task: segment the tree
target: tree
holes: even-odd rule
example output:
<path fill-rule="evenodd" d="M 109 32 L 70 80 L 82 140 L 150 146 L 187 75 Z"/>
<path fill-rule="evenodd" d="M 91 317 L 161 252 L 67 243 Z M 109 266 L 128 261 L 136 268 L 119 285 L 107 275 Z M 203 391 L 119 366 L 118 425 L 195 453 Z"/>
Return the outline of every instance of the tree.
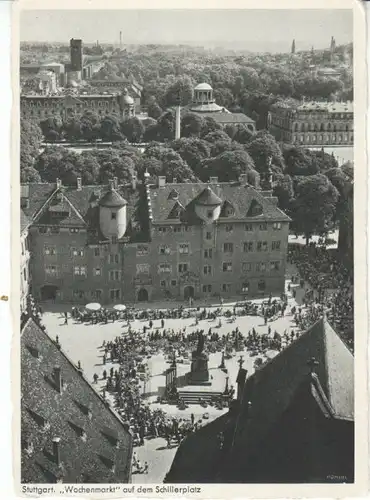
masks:
<path fill-rule="evenodd" d="M 163 114 L 163 110 L 162 109 L 159 105 L 155 99 L 154 101 L 149 104 L 147 110 L 149 118 L 150 117 L 155 119 L 156 120 Z"/>
<path fill-rule="evenodd" d="M 175 116 L 172 111 L 168 111 L 161 116 L 158 120 L 157 126 L 157 130 L 158 140 L 165 141 L 174 139 L 175 133 Z"/>
<path fill-rule="evenodd" d="M 81 134 L 83 139 L 90 142 L 97 140 L 100 136 L 100 123 L 101 119 L 97 113 L 89 111 L 87 111 L 79 118 L 80 122 L 80 126 Z"/>
<path fill-rule="evenodd" d="M 124 135 L 121 131 L 119 121 L 117 116 L 108 115 L 103 118 L 100 124 L 100 138 L 104 141 L 120 141 L 124 139 Z"/>
<path fill-rule="evenodd" d="M 141 143 L 144 133 L 144 127 L 141 121 L 136 117 L 131 117 L 121 122 L 121 131 L 124 136 L 126 136 L 129 142 L 137 143 Z"/>
<path fill-rule="evenodd" d="M 41 182 L 41 178 L 38 172 L 34 167 L 25 165 L 27 166 L 25 166 L 21 167 L 20 176 L 20 182 L 23 183 L 37 183 Z M 21 164 L 22 166 L 22 161 Z"/>
<path fill-rule="evenodd" d="M 232 92 L 227 88 L 219 88 L 214 90 L 213 94 L 215 100 L 218 105 L 223 107 L 228 108 L 233 105 L 235 99 Z"/>
<path fill-rule="evenodd" d="M 292 146 L 288 146 L 283 148 L 283 156 L 285 161 L 286 167 L 285 172 L 293 177 L 296 176 L 310 176 L 318 173 L 319 171 L 318 164 L 316 158 L 312 155 L 311 155 L 309 150 L 300 147 Z"/>
<path fill-rule="evenodd" d="M 252 138 L 247 146 L 247 149 L 254 162 L 257 171 L 261 173 L 267 170 L 269 163 L 269 159 L 271 159 L 274 166 L 281 170 L 284 168 L 284 159 L 280 148 L 273 136 L 264 131 L 258 133 Z"/>
<path fill-rule="evenodd" d="M 237 126 L 236 126 L 232 124 L 229 124 L 225 126 L 224 130 L 230 138 L 231 140 L 235 140 L 235 135 L 236 135 L 238 130 Z"/>
<path fill-rule="evenodd" d="M 63 135 L 63 125 L 62 120 L 58 117 L 48 117 L 48 118 L 40 122 L 40 127 L 46 141 L 54 142 L 60 140 Z"/>
<path fill-rule="evenodd" d="M 190 77 L 184 76 L 176 81 L 176 82 L 169 86 L 164 97 L 164 101 L 166 106 L 173 106 L 179 104 L 183 106 L 188 105 L 192 100 L 193 91 L 194 83 Z"/>
<path fill-rule="evenodd" d="M 152 143 L 145 151 L 143 160 L 148 171 L 151 175 L 157 175 L 166 176 L 167 180 L 169 181 L 176 177 L 178 182 L 192 181 L 196 181 L 197 179 L 190 167 L 181 157 L 177 152 L 170 148 L 166 147 L 160 144 Z M 155 167 L 155 171 L 147 162 L 148 159 L 153 160 L 153 159 L 158 160 L 154 163 Z M 157 172 L 160 167 L 160 173 Z"/>
<path fill-rule="evenodd" d="M 210 156 L 215 157 L 225 152 L 238 151 L 245 151 L 245 147 L 237 142 L 233 141 L 232 142 L 224 140 L 220 140 L 213 143 L 211 146 Z"/>
<path fill-rule="evenodd" d="M 239 124 L 236 128 L 236 132 L 234 136 L 234 140 L 241 144 L 245 144 L 249 143 L 249 142 L 253 136 L 253 132 L 246 127 L 245 125 L 241 124 Z"/>
<path fill-rule="evenodd" d="M 274 180 L 273 195 L 278 198 L 279 206 L 284 212 L 289 212 L 291 205 L 292 200 L 294 196 L 293 182 L 292 178 L 288 175 L 280 174 L 274 174 Z"/>
<path fill-rule="evenodd" d="M 320 174 L 303 177 L 297 177 L 294 184 L 294 189 L 295 197 L 292 201 L 291 205 L 292 227 L 297 234 L 303 234 L 306 239 L 306 244 L 308 244 L 310 238 L 315 234 L 323 235 L 327 233 L 332 227 L 333 222 L 339 195 L 337 190 L 325 175 Z"/>
<path fill-rule="evenodd" d="M 246 151 L 227 151 L 213 158 L 204 161 L 198 175 L 203 181 L 207 181 L 211 177 L 218 177 L 219 181 L 224 182 L 236 181 L 241 174 L 245 174 L 254 169 L 254 164 L 252 159 Z"/>
<path fill-rule="evenodd" d="M 211 117 L 206 116 L 204 119 L 203 126 L 201 133 L 201 137 L 205 137 L 208 133 L 213 132 L 218 130 L 222 130 L 222 126 L 219 124 Z"/>
<path fill-rule="evenodd" d="M 204 140 L 196 138 L 183 138 L 185 137 L 179 139 L 172 142 L 171 146 L 191 168 L 195 172 L 200 168 L 202 161 L 210 156 L 210 147 L 208 143 Z"/>
<path fill-rule="evenodd" d="M 194 113 L 186 113 L 181 120 L 181 137 L 199 137 L 205 125 L 204 119 L 201 116 Z"/>
<path fill-rule="evenodd" d="M 42 132 L 39 126 L 33 122 L 21 119 L 20 126 L 20 170 L 22 182 L 38 182 L 37 171 L 36 173 L 34 167 L 35 165 L 35 161 L 38 157 L 42 141 Z"/>
<path fill-rule="evenodd" d="M 227 133 L 220 129 L 221 130 L 216 130 L 208 133 L 207 135 L 203 136 L 203 140 L 204 140 L 210 143 L 214 143 L 216 142 L 223 141 L 231 143 L 231 140 Z"/>
<path fill-rule="evenodd" d="M 337 190 L 339 194 L 339 198 L 337 204 L 335 217 L 337 221 L 340 220 L 342 213 L 344 213 L 348 205 L 348 200 L 349 192 L 351 191 L 353 182 L 346 174 L 342 169 L 338 167 L 339 168 L 332 168 L 326 171 L 325 174 L 333 185 Z"/>
<path fill-rule="evenodd" d="M 68 185 L 75 185 L 78 177 L 82 177 L 84 182 L 87 179 L 81 165 L 79 155 L 73 151 L 71 151 L 59 146 L 50 146 L 52 147 L 47 147 L 39 157 L 35 167 L 39 174 L 43 182 L 55 182 L 58 178 L 62 180 L 63 184 Z"/>

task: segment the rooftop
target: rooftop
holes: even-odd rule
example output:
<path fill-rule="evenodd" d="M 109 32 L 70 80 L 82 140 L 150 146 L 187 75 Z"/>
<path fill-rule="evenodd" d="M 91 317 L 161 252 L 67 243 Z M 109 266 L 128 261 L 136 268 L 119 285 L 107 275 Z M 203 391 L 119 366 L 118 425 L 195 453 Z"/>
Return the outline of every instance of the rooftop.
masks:
<path fill-rule="evenodd" d="M 125 483 L 129 482 L 131 471 L 132 437 L 118 416 L 97 393 L 77 368 L 56 344 L 33 320 L 29 318 L 21 333 L 21 439 L 22 443 L 21 464 L 21 478 L 23 483 L 55 483 L 61 481 L 68 483 Z"/>
<path fill-rule="evenodd" d="M 203 83 L 198 84 L 194 89 L 195 90 L 212 90 L 211 84 L 210 86 L 208 83 L 203 82 Z"/>

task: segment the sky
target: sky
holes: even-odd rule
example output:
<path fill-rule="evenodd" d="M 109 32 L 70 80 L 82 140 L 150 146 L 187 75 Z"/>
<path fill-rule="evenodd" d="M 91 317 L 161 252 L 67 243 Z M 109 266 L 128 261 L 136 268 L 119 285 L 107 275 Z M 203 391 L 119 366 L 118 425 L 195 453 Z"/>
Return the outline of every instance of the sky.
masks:
<path fill-rule="evenodd" d="M 336 39 L 337 45 L 344 44 L 352 41 L 352 10 L 346 10 L 250 10 L 201 10 L 190 9 L 184 10 L 57 10 L 22 11 L 21 16 L 20 37 L 22 41 L 69 42 L 69 38 L 82 38 L 84 42 L 119 43 L 119 32 L 122 31 L 123 44 L 158 43 L 185 43 L 227 46 L 236 45 L 247 50 L 271 51 L 280 50 L 285 47 L 288 52 L 294 37 L 297 50 L 307 50 L 313 46 L 319 49 L 328 47 L 332 34 Z"/>

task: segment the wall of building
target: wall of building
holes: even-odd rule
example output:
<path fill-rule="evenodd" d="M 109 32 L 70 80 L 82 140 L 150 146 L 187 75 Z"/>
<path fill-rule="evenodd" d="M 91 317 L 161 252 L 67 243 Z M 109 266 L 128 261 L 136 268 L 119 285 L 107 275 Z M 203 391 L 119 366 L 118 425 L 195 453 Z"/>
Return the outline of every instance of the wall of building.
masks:
<path fill-rule="evenodd" d="M 28 229 L 21 234 L 21 246 L 20 269 L 20 303 L 21 313 L 26 309 L 27 302 L 26 304 L 27 297 L 29 293 L 30 283 L 30 271 L 29 267 L 30 255 L 29 246 Z"/>

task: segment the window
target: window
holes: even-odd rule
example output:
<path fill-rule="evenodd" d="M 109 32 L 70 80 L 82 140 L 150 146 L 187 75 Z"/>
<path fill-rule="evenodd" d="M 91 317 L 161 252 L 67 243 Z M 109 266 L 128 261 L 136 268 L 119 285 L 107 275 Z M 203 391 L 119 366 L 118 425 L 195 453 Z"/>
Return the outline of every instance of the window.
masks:
<path fill-rule="evenodd" d="M 279 241 L 272 241 L 272 250 L 280 250 L 280 246 L 281 242 Z"/>
<path fill-rule="evenodd" d="M 207 240 L 211 240 L 212 238 L 212 233 L 211 232 L 207 232 L 206 234 L 206 238 Z"/>
<path fill-rule="evenodd" d="M 253 225 L 251 224 L 245 224 L 245 228 L 244 226 L 245 231 L 250 232 L 254 231 L 253 230 Z"/>
<path fill-rule="evenodd" d="M 281 223 L 279 222 L 274 222 L 273 225 L 273 229 L 276 230 L 280 230 L 281 228 Z"/>
<path fill-rule="evenodd" d="M 206 275 L 211 275 L 212 273 L 212 266 L 208 265 L 207 265 L 203 267 L 203 274 Z"/>
<path fill-rule="evenodd" d="M 159 254 L 162 255 L 169 255 L 171 252 L 171 250 L 169 246 L 167 245 L 162 245 L 160 246 L 159 247 Z"/>
<path fill-rule="evenodd" d="M 166 288 L 166 281 L 165 280 L 161 280 L 160 283 L 160 287 L 162 288 Z"/>
<path fill-rule="evenodd" d="M 259 230 L 262 231 L 266 231 L 267 229 L 267 223 L 260 223 L 259 226 Z"/>
<path fill-rule="evenodd" d="M 254 251 L 253 250 L 253 242 L 244 242 L 243 245 L 243 250 L 245 253 L 250 252 Z"/>
<path fill-rule="evenodd" d="M 45 267 L 45 271 L 46 275 L 51 276 L 55 276 L 59 273 L 58 272 L 57 266 L 53 265 L 51 266 L 47 266 Z"/>
<path fill-rule="evenodd" d="M 179 253 L 182 254 L 188 254 L 189 252 L 189 244 L 187 243 L 182 243 L 184 244 L 179 244 Z"/>
<path fill-rule="evenodd" d="M 59 234 L 60 232 L 60 228 L 56 226 L 54 226 L 50 228 L 51 235 L 52 234 Z"/>
<path fill-rule="evenodd" d="M 84 251 L 82 249 L 72 248 L 72 255 L 75 257 L 83 257 L 84 255 Z"/>
<path fill-rule="evenodd" d="M 170 264 L 166 263 L 162 263 L 158 265 L 158 273 L 171 272 L 172 272 L 172 266 Z"/>
<path fill-rule="evenodd" d="M 56 247 L 54 247 L 48 246 L 44 248 L 44 254 L 47 255 L 56 255 L 57 251 L 56 253 Z"/>
<path fill-rule="evenodd" d="M 27 281 L 27 271 L 25 267 L 23 270 L 23 275 L 24 281 Z"/>
<path fill-rule="evenodd" d="M 203 285 L 202 289 L 203 293 L 211 293 L 212 291 L 212 285 Z"/>
<path fill-rule="evenodd" d="M 256 264 L 256 271 L 259 272 L 265 272 L 266 270 L 266 264 L 265 262 L 261 262 Z"/>
<path fill-rule="evenodd" d="M 98 248 L 94 248 L 94 256 L 96 257 L 100 257 L 100 249 Z"/>
<path fill-rule="evenodd" d="M 137 247 L 136 254 L 137 256 L 141 256 L 148 255 L 149 250 L 148 245 L 138 245 Z"/>
<path fill-rule="evenodd" d="M 213 250 L 211 249 L 205 249 L 204 252 L 204 258 L 212 258 L 213 254 Z"/>
<path fill-rule="evenodd" d="M 263 251 L 267 251 L 268 250 L 268 246 L 266 241 L 261 242 L 260 240 L 258 243 L 257 241 L 257 251 L 259 252 Z"/>
<path fill-rule="evenodd" d="M 174 226 L 173 230 L 176 234 L 177 233 L 181 232 L 182 228 L 181 230 L 181 226 Z"/>
<path fill-rule="evenodd" d="M 227 283 L 228 284 L 222 284 L 222 292 L 230 293 L 231 291 L 231 284 Z"/>
<path fill-rule="evenodd" d="M 136 273 L 139 274 L 149 274 L 150 267 L 149 264 L 136 264 Z"/>
<path fill-rule="evenodd" d="M 111 244 L 117 244 L 118 242 L 118 238 L 116 236 L 112 236 L 111 239 Z"/>
<path fill-rule="evenodd" d="M 73 274 L 76 276 L 86 276 L 86 266 L 74 266 L 73 270 Z"/>
<path fill-rule="evenodd" d="M 223 265 L 222 270 L 223 268 L 223 272 L 231 272 L 232 270 L 232 263 L 228 262 L 224 262 Z"/>
<path fill-rule="evenodd" d="M 79 228 L 70 228 L 70 233 L 73 234 L 79 233 Z"/>
<path fill-rule="evenodd" d="M 280 269 L 280 262 L 278 261 L 274 261 L 270 262 L 270 270 L 273 271 L 279 271 Z"/>
<path fill-rule="evenodd" d="M 102 272 L 101 274 L 101 268 L 94 268 L 93 273 L 94 276 L 101 276 Z"/>
<path fill-rule="evenodd" d="M 117 218 L 117 213 L 115 212 L 111 212 L 111 220 L 116 220 Z"/>
<path fill-rule="evenodd" d="M 224 253 L 233 253 L 233 243 L 226 242 L 228 243 L 224 243 L 223 248 Z"/>
<path fill-rule="evenodd" d="M 214 211 L 212 210 L 208 210 L 207 212 L 207 216 L 208 218 L 212 218 L 214 213 Z"/>
<path fill-rule="evenodd" d="M 119 270 L 112 270 L 110 271 L 109 272 L 109 280 L 113 281 L 117 281 L 120 280 L 121 276 L 121 271 Z"/>
<path fill-rule="evenodd" d="M 119 262 L 119 254 L 110 254 L 109 257 L 109 264 L 118 264 Z"/>
<path fill-rule="evenodd" d="M 231 224 L 227 224 L 225 227 L 225 231 L 228 232 L 232 232 L 233 230 L 233 225 Z"/>
<path fill-rule="evenodd" d="M 80 290 L 73 290 L 73 298 L 76 299 L 84 299 L 85 294 L 84 291 Z"/>
<path fill-rule="evenodd" d="M 243 262 L 242 265 L 242 272 L 251 272 L 252 268 L 252 264 L 247 262 Z"/>
<path fill-rule="evenodd" d="M 177 281 L 175 280 L 171 280 L 171 286 L 175 287 L 176 285 L 177 287 Z"/>
<path fill-rule="evenodd" d="M 110 292 L 110 300 L 113 302 L 119 300 L 120 300 L 121 291 L 118 289 L 111 289 Z"/>
<path fill-rule="evenodd" d="M 160 226 L 159 228 L 158 226 L 158 232 L 163 234 L 166 233 L 169 228 Z"/>
<path fill-rule="evenodd" d="M 181 263 L 179 264 L 178 265 L 178 272 L 180 273 L 184 273 L 188 271 L 189 269 L 189 264 L 187 263 Z"/>
<path fill-rule="evenodd" d="M 244 293 L 248 293 L 249 289 L 249 282 L 243 282 L 242 287 L 242 292 Z"/>
<path fill-rule="evenodd" d="M 264 291 L 266 288 L 266 284 L 265 280 L 260 280 L 258 283 L 258 288 L 260 291 Z"/>
<path fill-rule="evenodd" d="M 96 300 L 100 301 L 102 297 L 102 290 L 95 290 L 91 291 L 91 298 L 94 300 Z"/>

